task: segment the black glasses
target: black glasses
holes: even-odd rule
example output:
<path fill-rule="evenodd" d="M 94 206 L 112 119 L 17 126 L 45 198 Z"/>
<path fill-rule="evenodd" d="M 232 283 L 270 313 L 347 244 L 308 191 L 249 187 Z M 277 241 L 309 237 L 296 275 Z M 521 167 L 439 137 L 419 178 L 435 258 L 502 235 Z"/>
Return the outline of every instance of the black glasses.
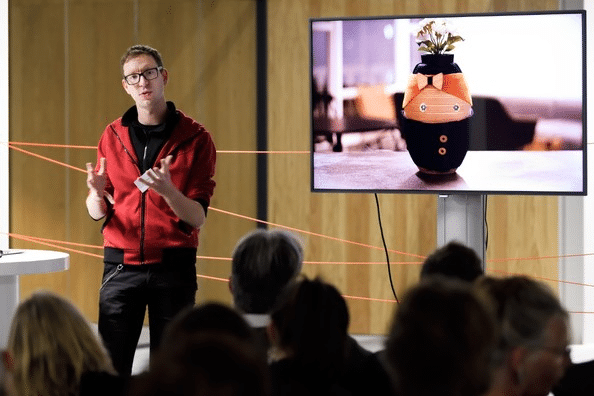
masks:
<path fill-rule="evenodd" d="M 152 80 L 157 78 L 159 73 L 164 67 L 158 66 L 160 67 L 151 68 L 146 70 L 141 73 L 133 73 L 123 77 L 128 85 L 135 85 L 139 83 L 141 75 L 146 80 Z"/>

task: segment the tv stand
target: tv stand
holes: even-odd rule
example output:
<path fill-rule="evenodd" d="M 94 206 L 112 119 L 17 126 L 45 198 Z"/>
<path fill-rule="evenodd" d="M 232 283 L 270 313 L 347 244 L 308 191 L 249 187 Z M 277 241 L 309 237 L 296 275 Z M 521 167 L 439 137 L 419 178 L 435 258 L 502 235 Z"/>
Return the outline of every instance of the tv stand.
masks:
<path fill-rule="evenodd" d="M 455 240 L 464 244 L 475 250 L 478 255 L 481 259 L 483 264 L 483 269 L 485 269 L 486 250 L 485 241 L 485 229 L 484 225 L 485 217 L 485 205 L 486 199 L 484 195 L 476 194 L 463 195 L 439 195 L 437 209 L 437 244 L 439 248 L 451 241 Z"/>

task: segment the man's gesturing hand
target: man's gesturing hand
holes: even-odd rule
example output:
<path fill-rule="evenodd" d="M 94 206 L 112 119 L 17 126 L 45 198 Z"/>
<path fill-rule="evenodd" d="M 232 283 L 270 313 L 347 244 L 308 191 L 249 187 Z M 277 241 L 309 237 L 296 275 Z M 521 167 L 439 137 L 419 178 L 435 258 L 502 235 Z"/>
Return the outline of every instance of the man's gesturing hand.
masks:
<path fill-rule="evenodd" d="M 104 190 L 106 183 L 106 177 L 105 173 L 106 167 L 106 158 L 102 157 L 100 161 L 99 171 L 95 172 L 94 167 L 92 163 L 86 163 L 87 173 L 87 185 L 90 190 L 90 193 L 95 194 L 97 197 L 102 198 L 104 194 Z"/>

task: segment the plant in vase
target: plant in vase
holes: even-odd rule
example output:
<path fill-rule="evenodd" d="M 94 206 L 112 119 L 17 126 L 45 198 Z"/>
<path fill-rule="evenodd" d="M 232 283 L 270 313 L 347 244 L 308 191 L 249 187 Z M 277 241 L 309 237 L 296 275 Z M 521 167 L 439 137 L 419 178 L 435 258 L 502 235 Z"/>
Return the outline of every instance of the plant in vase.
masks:
<path fill-rule="evenodd" d="M 469 119 L 472 115 L 472 100 L 465 80 L 460 68 L 454 61 L 454 54 L 445 53 L 454 50 L 454 44 L 464 40 L 444 19 L 424 19 L 413 33 L 416 37 L 419 51 L 428 53 L 421 55 L 421 63 L 416 65 L 409 79 L 402 102 L 402 132 L 406 140 L 409 153 L 421 172 L 433 174 L 447 174 L 455 172 L 462 162 L 468 150 L 469 140 Z"/>
<path fill-rule="evenodd" d="M 455 28 L 445 20 L 441 19 L 425 19 L 419 22 L 419 27 L 412 32 L 416 37 L 419 46 L 418 50 L 430 53 L 431 54 L 442 54 L 455 49 L 454 44 L 465 40 L 459 35 L 458 35 Z"/>

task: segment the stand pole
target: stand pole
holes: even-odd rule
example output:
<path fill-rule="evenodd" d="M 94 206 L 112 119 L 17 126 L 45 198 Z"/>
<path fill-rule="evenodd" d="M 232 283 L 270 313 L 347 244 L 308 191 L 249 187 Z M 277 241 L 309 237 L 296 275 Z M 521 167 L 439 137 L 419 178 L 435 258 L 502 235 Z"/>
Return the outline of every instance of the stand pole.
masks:
<path fill-rule="evenodd" d="M 462 243 L 475 250 L 482 261 L 484 270 L 486 256 L 484 220 L 485 220 L 485 195 L 439 195 L 437 209 L 437 244 L 439 248 L 451 241 L 457 241 Z"/>

